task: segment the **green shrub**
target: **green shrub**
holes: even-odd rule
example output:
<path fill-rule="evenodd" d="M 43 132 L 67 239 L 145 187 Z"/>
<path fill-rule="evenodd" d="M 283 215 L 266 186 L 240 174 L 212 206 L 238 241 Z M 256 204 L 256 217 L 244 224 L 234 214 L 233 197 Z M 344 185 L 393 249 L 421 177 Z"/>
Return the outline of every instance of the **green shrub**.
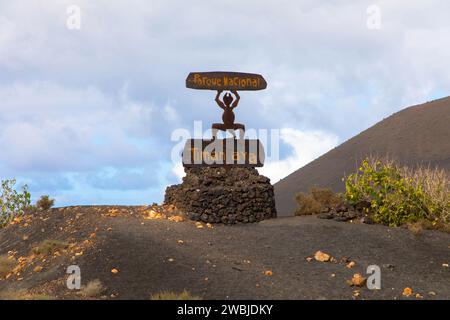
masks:
<path fill-rule="evenodd" d="M 361 164 L 359 170 L 346 178 L 346 189 L 345 198 L 351 204 L 356 205 L 362 202 L 370 202 L 370 207 L 365 209 L 367 213 L 371 213 L 375 222 L 392 226 L 398 226 L 408 223 L 413 223 L 425 219 L 435 223 L 439 221 L 448 222 L 450 205 L 449 196 L 449 183 L 448 176 L 443 171 L 420 168 L 415 170 L 399 167 L 393 161 L 370 159 L 366 158 Z"/>
<path fill-rule="evenodd" d="M 47 210 L 53 207 L 54 203 L 54 199 L 49 199 L 51 198 L 47 195 L 43 195 L 36 203 L 36 208 L 40 210 Z"/>
<path fill-rule="evenodd" d="M 26 209 L 30 206 L 31 198 L 27 185 L 22 186 L 22 192 L 18 192 L 15 188 L 16 180 L 12 179 L 10 180 L 1 180 L 0 192 L 0 227 L 3 227 L 16 217 L 23 215 Z"/>

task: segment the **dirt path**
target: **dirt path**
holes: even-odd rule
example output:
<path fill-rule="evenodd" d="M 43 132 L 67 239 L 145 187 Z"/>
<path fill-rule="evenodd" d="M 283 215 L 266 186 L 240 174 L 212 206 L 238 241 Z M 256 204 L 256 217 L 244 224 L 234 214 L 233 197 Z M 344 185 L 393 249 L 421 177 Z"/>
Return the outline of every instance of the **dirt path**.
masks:
<path fill-rule="evenodd" d="M 75 261 L 81 266 L 83 281 L 100 279 L 107 289 L 107 295 L 123 299 L 147 299 L 151 294 L 167 290 L 177 292 L 185 289 L 206 299 L 403 299 L 402 292 L 405 287 L 413 288 L 414 296 L 417 292 L 426 299 L 450 299 L 450 269 L 442 265 L 450 263 L 450 235 L 434 231 L 425 231 L 418 236 L 405 229 L 368 225 L 344 223 L 318 219 L 314 217 L 293 217 L 265 221 L 257 224 L 228 226 L 216 225 L 212 228 L 205 226 L 199 230 L 193 222 L 174 222 L 163 219 L 145 220 L 139 215 L 94 218 L 92 212 L 88 218 L 104 229 L 108 227 L 109 231 L 97 230 L 96 246 Z M 359 289 L 359 296 L 355 297 L 355 289 L 345 282 L 358 272 L 364 274 L 367 266 L 375 264 L 381 267 L 382 289 L 374 291 L 366 288 Z M 306 258 L 314 255 L 317 250 L 326 252 L 337 258 L 348 257 L 357 264 L 351 270 L 343 263 L 307 262 Z M 5 240 L 11 236 L 9 230 L 0 230 L 0 255 L 19 243 Z M 63 262 L 54 271 L 53 277 L 64 276 L 65 266 Z M 36 280 L 22 279 L 23 287 L 36 285 Z M 14 284 L 0 280 L 0 290 Z M 111 273 L 112 267 L 120 271 L 116 274 Z"/>

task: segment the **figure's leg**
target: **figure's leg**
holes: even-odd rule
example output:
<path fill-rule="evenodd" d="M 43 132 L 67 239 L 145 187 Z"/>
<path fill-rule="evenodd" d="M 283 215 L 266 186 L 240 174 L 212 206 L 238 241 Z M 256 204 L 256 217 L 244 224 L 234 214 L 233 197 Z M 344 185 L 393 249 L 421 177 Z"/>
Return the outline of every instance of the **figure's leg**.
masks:
<path fill-rule="evenodd" d="M 238 124 L 234 124 L 234 130 L 238 130 L 239 132 L 239 139 L 243 139 L 245 134 L 245 125 L 237 123 Z"/>
<path fill-rule="evenodd" d="M 213 139 L 214 141 L 217 137 L 217 134 L 219 130 L 224 131 L 226 131 L 226 129 L 224 125 L 225 124 L 215 123 L 212 126 L 212 133 Z"/>

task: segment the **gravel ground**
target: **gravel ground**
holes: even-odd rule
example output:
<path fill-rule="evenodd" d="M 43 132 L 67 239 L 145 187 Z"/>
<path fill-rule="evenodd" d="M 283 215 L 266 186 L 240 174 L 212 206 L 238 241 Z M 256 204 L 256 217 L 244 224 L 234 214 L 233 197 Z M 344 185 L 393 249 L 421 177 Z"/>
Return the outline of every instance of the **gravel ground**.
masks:
<path fill-rule="evenodd" d="M 55 212 L 49 214 L 49 218 L 23 230 L 15 226 L 0 230 L 0 254 L 5 254 L 9 250 L 28 251 L 37 238 L 27 244 L 20 240 L 24 234 L 40 234 L 29 230 L 54 229 L 44 237 L 65 238 L 67 231 L 61 231 L 59 225 L 65 225 L 69 217 L 79 214 L 79 221 L 69 235 L 80 240 L 88 236 L 91 229 L 97 228 L 93 247 L 75 260 L 81 268 L 83 281 L 99 279 L 107 289 L 102 298 L 129 299 L 148 299 L 151 294 L 167 291 L 180 292 L 185 289 L 205 299 L 405 299 L 401 292 L 409 286 L 413 291 L 412 299 L 450 299 L 450 269 L 446 266 L 450 261 L 450 235 L 436 231 L 425 231 L 418 236 L 404 228 L 390 228 L 382 226 L 346 223 L 319 219 L 313 216 L 272 219 L 254 224 L 227 226 L 221 225 L 199 228 L 191 221 L 175 222 L 164 219 L 146 220 L 131 207 L 125 207 L 131 214 L 123 214 L 113 217 L 106 217 L 91 208 L 76 207 L 69 209 L 63 214 Z M 64 278 L 66 265 L 75 263 L 70 261 L 61 260 L 49 267 L 46 273 L 37 275 L 31 272 L 22 281 L 0 280 L 0 291 L 15 288 L 35 290 L 56 279 Z M 346 282 L 356 273 L 365 274 L 367 266 L 376 264 L 381 268 L 381 290 L 351 287 Z M 336 258 L 338 263 L 307 261 L 318 249 Z M 58 298 L 75 298 L 61 284 L 48 292 Z M 351 270 L 340 260 L 345 257 L 356 263 Z M 114 268 L 120 271 L 115 274 L 110 271 Z"/>

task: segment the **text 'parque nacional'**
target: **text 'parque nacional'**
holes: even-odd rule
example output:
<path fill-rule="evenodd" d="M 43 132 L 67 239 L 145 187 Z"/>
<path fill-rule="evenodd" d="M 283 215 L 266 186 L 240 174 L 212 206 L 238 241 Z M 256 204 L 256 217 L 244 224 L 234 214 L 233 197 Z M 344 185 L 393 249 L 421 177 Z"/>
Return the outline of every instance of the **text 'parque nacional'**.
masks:
<path fill-rule="evenodd" d="M 192 89 L 215 90 L 235 90 L 246 91 L 262 90 L 266 88 L 267 84 L 264 78 L 258 74 L 235 72 L 191 72 L 186 79 L 186 87 Z"/>

